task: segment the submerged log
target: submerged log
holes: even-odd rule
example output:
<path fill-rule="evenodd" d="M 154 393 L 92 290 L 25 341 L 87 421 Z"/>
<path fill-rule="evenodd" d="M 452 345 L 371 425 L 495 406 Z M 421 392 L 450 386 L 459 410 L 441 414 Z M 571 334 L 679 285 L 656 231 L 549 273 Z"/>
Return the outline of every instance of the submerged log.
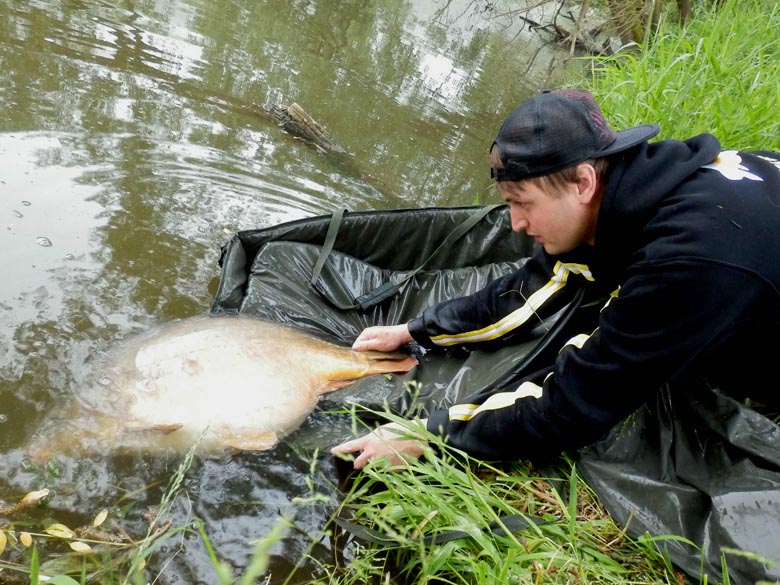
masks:
<path fill-rule="evenodd" d="M 279 126 L 292 135 L 312 143 L 318 148 L 326 152 L 332 152 L 342 154 L 346 154 L 345 150 L 334 140 L 326 128 L 313 119 L 298 103 L 293 103 L 288 106 L 271 104 L 263 104 L 262 109 L 269 117 L 277 122 Z"/>
<path fill-rule="evenodd" d="M 326 128 L 319 123 L 298 104 L 294 103 L 288 105 L 264 103 L 260 105 L 250 103 L 225 95 L 211 95 L 208 100 L 220 107 L 233 112 L 243 113 L 268 119 L 293 136 L 303 140 L 324 152 L 342 155 L 350 154 L 337 143 Z"/>
<path fill-rule="evenodd" d="M 264 103 L 260 105 L 245 102 L 226 96 L 211 96 L 210 100 L 218 106 L 231 111 L 261 117 L 272 121 L 286 132 L 312 146 L 324 153 L 345 172 L 361 179 L 378 191 L 386 194 L 393 192 L 374 171 L 365 169 L 361 161 L 335 141 L 327 129 L 319 123 L 298 104 L 293 102 L 289 106 L 283 105 Z"/>

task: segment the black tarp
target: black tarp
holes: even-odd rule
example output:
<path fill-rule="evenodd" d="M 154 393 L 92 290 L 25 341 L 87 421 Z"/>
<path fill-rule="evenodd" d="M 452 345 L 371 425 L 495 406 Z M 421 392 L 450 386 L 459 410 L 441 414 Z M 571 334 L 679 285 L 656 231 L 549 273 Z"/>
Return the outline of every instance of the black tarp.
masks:
<path fill-rule="evenodd" d="M 680 536 L 655 541 L 673 562 L 693 578 L 721 582 L 724 565 L 733 584 L 780 580 L 780 426 L 698 380 L 659 389 L 656 398 L 598 442 L 574 455 L 582 475 L 616 520 L 633 536 Z M 238 233 L 222 247 L 220 283 L 210 311 L 249 314 L 291 324 L 348 345 L 365 326 L 404 322 L 418 315 L 427 305 L 476 291 L 489 281 L 520 266 L 533 250 L 531 242 L 511 232 L 505 207 L 493 209 L 463 236 L 438 248 L 479 207 L 459 207 L 345 213 L 317 283 L 328 298 L 315 291 L 310 279 L 327 239 L 331 216 L 321 216 Z M 574 304 L 546 323 L 541 323 L 532 338 L 514 345 L 469 352 L 454 349 L 443 353 L 416 351 L 421 365 L 406 375 L 368 385 L 358 382 L 341 393 L 340 399 L 378 408 L 388 405 L 401 414 L 419 413 L 464 400 L 467 396 L 508 386 L 533 372 L 549 366 L 561 345 L 570 335 L 593 329 L 596 310 Z M 365 311 L 335 308 L 388 282 L 401 282 L 411 271 L 417 271 L 396 296 Z"/>

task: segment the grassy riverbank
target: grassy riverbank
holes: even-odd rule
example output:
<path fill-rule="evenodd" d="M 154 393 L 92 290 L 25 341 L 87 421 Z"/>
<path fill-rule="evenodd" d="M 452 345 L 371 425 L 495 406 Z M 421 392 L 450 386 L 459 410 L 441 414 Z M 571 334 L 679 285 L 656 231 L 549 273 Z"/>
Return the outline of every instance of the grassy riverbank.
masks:
<path fill-rule="evenodd" d="M 585 82 L 597 98 L 614 129 L 621 129 L 652 121 L 661 125 L 661 138 L 684 139 L 706 131 L 717 136 L 724 148 L 750 150 L 780 150 L 780 88 L 777 77 L 777 65 L 780 59 L 780 5 L 770 0 L 747 0 L 739 2 L 721 2 L 717 8 L 700 8 L 697 17 L 686 27 L 673 26 L 660 31 L 650 44 L 637 53 L 620 54 L 611 58 L 592 60 L 592 77 Z"/>
<path fill-rule="evenodd" d="M 333 571 L 327 582 L 353 585 L 359 583 L 614 583 L 678 583 L 679 576 L 658 550 L 656 543 L 665 540 L 648 536 L 632 541 L 608 515 L 568 459 L 550 468 L 538 469 L 523 463 L 498 467 L 481 463 L 461 453 L 448 452 L 437 437 L 428 437 L 439 453 L 391 471 L 378 465 L 365 470 L 344 500 L 341 513 L 348 512 L 354 524 L 373 530 L 367 535 L 353 528 L 355 557 L 346 571 Z M 385 543 L 367 542 L 367 537 L 385 539 Z"/>

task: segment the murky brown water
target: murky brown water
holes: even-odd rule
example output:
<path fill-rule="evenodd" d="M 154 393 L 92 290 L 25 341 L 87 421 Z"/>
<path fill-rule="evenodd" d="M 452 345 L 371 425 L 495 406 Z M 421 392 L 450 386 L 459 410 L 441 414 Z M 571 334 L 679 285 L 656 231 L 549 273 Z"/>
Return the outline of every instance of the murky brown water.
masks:
<path fill-rule="evenodd" d="M 21 453 L 31 434 L 87 383 L 94 362 L 120 339 L 156 323 L 206 312 L 216 283 L 219 247 L 232 232 L 328 212 L 339 205 L 354 210 L 465 204 L 491 200 L 485 161 L 488 147 L 503 117 L 525 96 L 555 82 L 548 77 L 561 65 L 504 5 L 485 0 L 425 1 L 138 0 L 112 3 L 95 0 L 0 0 L 0 470 L 0 497 L 13 501 L 29 490 L 46 486 L 54 491 L 48 514 L 67 524 L 87 523 L 102 506 L 127 513 L 127 528 L 142 532 L 141 511 L 158 501 L 178 462 L 133 456 L 60 461 L 46 471 L 28 466 Z M 268 534 L 280 513 L 290 515 L 303 532 L 294 533 L 274 548 L 273 579 L 280 582 L 304 556 L 331 559 L 328 537 L 320 535 L 326 508 L 291 503 L 313 492 L 334 495 L 332 462 L 313 447 L 329 448 L 328 417 L 320 414 L 301 430 L 298 441 L 267 453 L 196 461 L 184 480 L 187 496 L 176 501 L 173 520 L 180 526 L 195 517 L 202 519 L 217 554 L 240 573 L 251 552 L 251 542 Z M 193 533 L 175 539 L 150 562 L 158 583 L 215 583 L 214 568 L 199 537 Z M 298 103 L 323 124 L 352 156 L 335 158 L 289 135 L 253 109 L 263 103 Z M 314 563 L 305 561 L 293 583 L 307 579 Z M 311 458 L 317 458 L 320 473 L 310 477 Z"/>

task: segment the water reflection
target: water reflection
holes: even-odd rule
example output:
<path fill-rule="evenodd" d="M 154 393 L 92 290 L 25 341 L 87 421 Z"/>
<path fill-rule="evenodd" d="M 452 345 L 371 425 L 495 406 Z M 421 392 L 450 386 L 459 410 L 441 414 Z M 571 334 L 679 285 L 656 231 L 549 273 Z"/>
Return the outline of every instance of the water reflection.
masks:
<path fill-rule="evenodd" d="M 88 521 L 100 507 L 135 505 L 127 522 L 141 524 L 142 507 L 156 503 L 177 462 L 129 456 L 59 461 L 56 475 L 27 467 L 21 450 L 41 422 L 58 414 L 66 401 L 91 387 L 94 365 L 117 340 L 158 322 L 205 312 L 213 291 L 219 247 L 231 232 L 328 212 L 337 206 L 355 210 L 460 204 L 492 200 L 485 165 L 486 150 L 503 116 L 527 94 L 553 82 L 548 77 L 556 57 L 494 3 L 480 0 L 419 1 L 230 0 L 145 0 L 117 3 L 44 0 L 0 0 L 0 270 L 0 466 L 3 492 L 8 499 L 47 484 L 56 491 L 51 513 L 66 516 L 69 522 Z M 194 516 L 204 519 L 218 554 L 239 570 L 247 561 L 247 543 L 266 534 L 280 512 L 313 490 L 335 497 L 329 460 L 319 454 L 319 478 L 309 478 L 315 446 L 327 447 L 328 418 L 316 415 L 303 446 L 284 446 L 270 453 L 198 461 L 187 477 L 188 501 L 177 503 L 176 521 L 186 523 Z M 260 108 L 263 103 L 286 104 L 297 102 L 329 129 L 349 155 L 326 154 L 281 130 Z M 184 582 L 212 581 L 213 567 L 197 537 L 187 535 L 164 581 L 177 574 Z M 275 574 L 284 575 L 308 551 L 312 541 L 294 534 L 276 548 Z M 319 534 L 325 516 L 322 507 L 298 507 L 294 517 L 308 534 Z"/>

